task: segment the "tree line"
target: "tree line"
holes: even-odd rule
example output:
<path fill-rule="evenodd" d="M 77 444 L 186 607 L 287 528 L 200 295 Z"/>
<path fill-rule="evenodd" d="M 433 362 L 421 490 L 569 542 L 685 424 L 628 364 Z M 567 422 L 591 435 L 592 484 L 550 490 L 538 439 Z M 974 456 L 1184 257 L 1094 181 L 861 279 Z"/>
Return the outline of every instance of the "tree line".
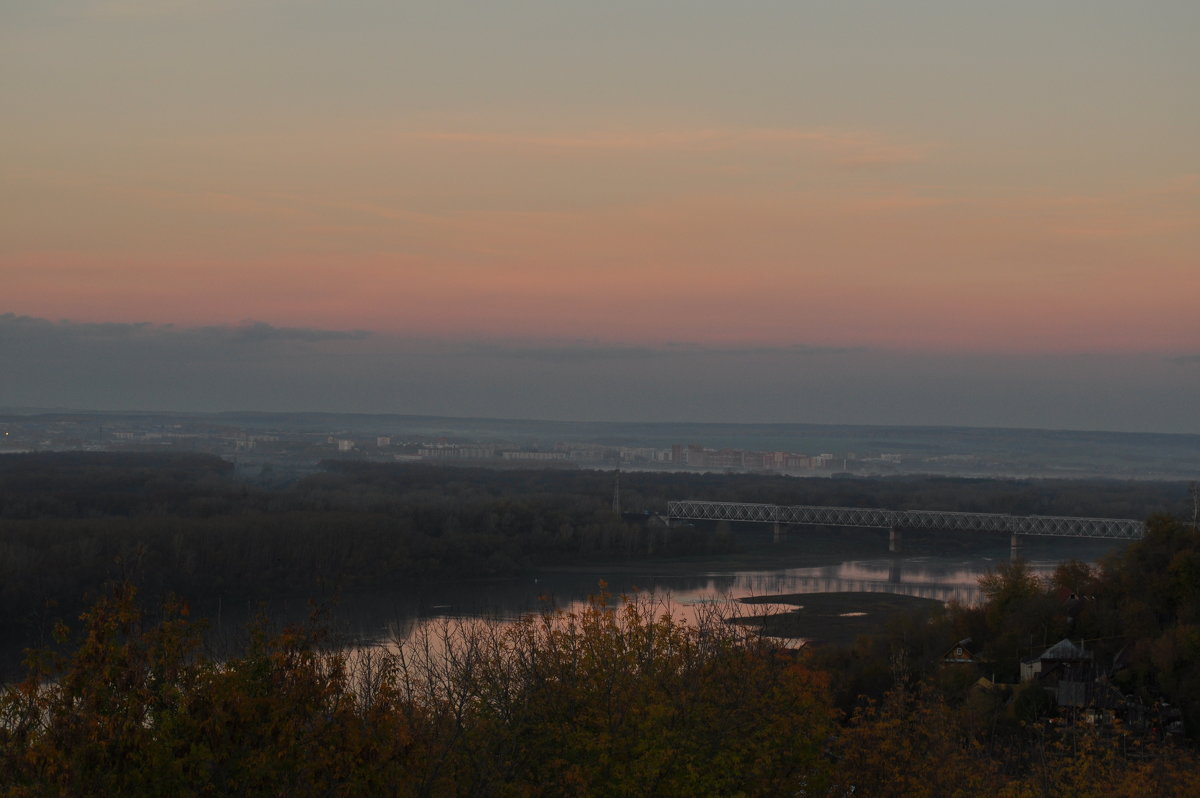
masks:
<path fill-rule="evenodd" d="M 109 579 L 133 578 L 149 594 L 222 595 L 247 598 L 392 587 L 416 580 L 506 577 L 549 565 L 730 552 L 740 544 L 727 530 L 702 525 L 669 535 L 659 523 L 616 515 L 612 510 L 613 472 L 566 469 L 507 470 L 331 461 L 318 473 L 284 486 L 265 486 L 235 477 L 231 464 L 211 455 L 102 453 L 38 453 L 0 456 L 0 629 L 76 607 Z M 1185 486 L 1175 483 L 1027 480 L 977 480 L 950 478 L 810 479 L 762 475 L 635 472 L 621 475 L 623 509 L 662 511 L 670 498 L 698 497 L 725 500 L 1142 518 L 1156 510 L 1180 508 L 1187 499 Z"/>

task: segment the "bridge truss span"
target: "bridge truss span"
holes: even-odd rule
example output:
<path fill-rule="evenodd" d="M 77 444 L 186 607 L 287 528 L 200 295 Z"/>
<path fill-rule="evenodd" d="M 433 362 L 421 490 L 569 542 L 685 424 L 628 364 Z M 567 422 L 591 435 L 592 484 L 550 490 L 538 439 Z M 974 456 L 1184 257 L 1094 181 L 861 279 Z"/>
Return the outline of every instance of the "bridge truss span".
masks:
<path fill-rule="evenodd" d="M 989 532 L 1005 532 L 1018 535 L 1099 538 L 1134 540 L 1143 537 L 1144 526 L 1141 522 L 1127 519 L 1084 518 L 1053 516 L 1020 516 L 1000 514 L 920 510 L 892 510 L 888 509 L 764 504 L 691 500 L 668 501 L 668 519 L 756 522 L 786 525 L 808 525 Z"/>

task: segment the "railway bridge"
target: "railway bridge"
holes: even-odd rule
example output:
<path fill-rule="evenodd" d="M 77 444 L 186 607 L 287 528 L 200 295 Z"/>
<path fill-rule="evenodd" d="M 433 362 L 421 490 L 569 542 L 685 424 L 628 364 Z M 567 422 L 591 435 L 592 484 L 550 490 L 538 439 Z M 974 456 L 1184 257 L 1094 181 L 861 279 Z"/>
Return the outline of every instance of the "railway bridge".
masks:
<path fill-rule="evenodd" d="M 1137 540 L 1144 535 L 1144 523 L 1135 520 L 1031 515 L 1015 515 L 924 510 L 891 510 L 876 508 L 864 508 L 766 504 L 693 500 L 673 500 L 668 502 L 667 521 L 669 526 L 676 520 L 719 520 L 773 524 L 776 540 L 781 539 L 783 528 L 789 525 L 864 527 L 889 529 L 889 551 L 899 553 L 902 530 L 919 529 L 970 532 L 1006 532 L 1010 534 L 1010 553 L 1015 560 L 1020 554 L 1022 536 L 1045 536 Z"/>

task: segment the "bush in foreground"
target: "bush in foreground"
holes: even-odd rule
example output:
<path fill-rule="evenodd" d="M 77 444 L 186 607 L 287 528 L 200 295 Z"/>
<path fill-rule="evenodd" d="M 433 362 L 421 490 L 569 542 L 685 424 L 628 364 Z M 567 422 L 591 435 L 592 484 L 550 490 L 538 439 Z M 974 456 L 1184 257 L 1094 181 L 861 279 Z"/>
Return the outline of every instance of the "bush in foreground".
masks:
<path fill-rule="evenodd" d="M 785 794 L 823 789 L 829 773 L 821 750 L 833 727 L 824 680 L 754 636 L 713 616 L 692 627 L 647 600 L 597 598 L 579 614 L 549 612 L 508 625 L 451 621 L 393 649 L 327 650 L 313 630 L 291 629 L 271 638 L 257 633 L 245 654 L 219 663 L 201 653 L 201 625 L 190 621 L 182 604 L 169 607 L 158 623 L 148 623 L 128 586 L 117 589 L 83 616 L 82 641 L 70 656 L 35 655 L 27 679 L 6 689 L 0 702 L 0 785 L 8 795 L 618 795 Z"/>

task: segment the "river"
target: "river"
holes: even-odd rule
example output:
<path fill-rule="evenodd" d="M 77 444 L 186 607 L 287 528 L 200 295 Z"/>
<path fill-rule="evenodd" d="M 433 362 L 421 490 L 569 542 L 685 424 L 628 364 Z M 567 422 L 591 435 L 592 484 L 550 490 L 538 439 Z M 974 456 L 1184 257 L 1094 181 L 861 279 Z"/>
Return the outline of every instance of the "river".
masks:
<path fill-rule="evenodd" d="M 969 605 L 980 601 L 978 578 L 1008 559 L 1007 536 L 954 553 L 918 553 L 889 557 L 883 544 L 857 545 L 836 555 L 782 548 L 777 558 L 760 546 L 756 557 L 729 556 L 728 568 L 720 558 L 698 564 L 681 561 L 647 561 L 603 567 L 544 570 L 534 577 L 484 581 L 446 581 L 415 584 L 398 583 L 393 589 L 337 596 L 318 602 L 324 613 L 319 620 L 338 639 L 356 646 L 397 643 L 442 618 L 510 619 L 548 608 L 575 611 L 600 590 L 601 581 L 612 594 L 649 593 L 669 607 L 674 617 L 691 620 L 702 606 L 725 601 L 726 611 L 749 616 L 793 608 L 769 603 L 772 596 L 812 593 L 887 593 Z M 247 638 L 247 626 L 261 613 L 275 627 L 307 621 L 314 605 L 306 600 L 277 598 L 266 602 L 192 598 L 193 615 L 209 619 L 208 648 L 218 658 L 239 650 Z M 1111 541 L 1052 538 L 1029 539 L 1023 551 L 1034 573 L 1048 577 L 1060 562 L 1070 559 L 1096 562 L 1104 553 L 1123 544 Z M 0 682 L 17 677 L 22 648 L 47 644 L 46 630 L 33 630 L 40 639 L 12 640 L 0 647 Z M 737 600 L 756 596 L 761 604 L 739 605 Z"/>
<path fill-rule="evenodd" d="M 546 570 L 530 578 L 470 582 L 448 581 L 338 597 L 328 603 L 327 622 L 339 637 L 365 645 L 400 641 L 429 622 L 447 618 L 480 618 L 511 619 L 547 608 L 575 611 L 600 590 L 601 581 L 612 594 L 640 592 L 668 602 L 673 616 L 693 618 L 696 607 L 714 602 L 729 602 L 732 607 L 741 598 L 811 593 L 887 593 L 970 605 L 980 601 L 979 578 L 1007 559 L 1007 545 L 948 555 L 924 554 L 870 557 L 794 567 L 782 560 L 777 568 L 692 568 L 686 564 L 665 562 L 660 568 L 617 566 L 596 569 Z M 1048 578 L 1060 562 L 1073 558 L 1093 563 L 1118 544 L 1108 541 L 1044 538 L 1028 543 L 1024 553 L 1033 572 Z M 214 639 L 234 639 L 260 605 L 205 607 L 211 621 Z M 265 606 L 266 613 L 278 624 L 304 621 L 310 610 L 309 601 L 276 599 Z M 745 615 L 758 615 L 772 605 L 743 605 Z"/>

